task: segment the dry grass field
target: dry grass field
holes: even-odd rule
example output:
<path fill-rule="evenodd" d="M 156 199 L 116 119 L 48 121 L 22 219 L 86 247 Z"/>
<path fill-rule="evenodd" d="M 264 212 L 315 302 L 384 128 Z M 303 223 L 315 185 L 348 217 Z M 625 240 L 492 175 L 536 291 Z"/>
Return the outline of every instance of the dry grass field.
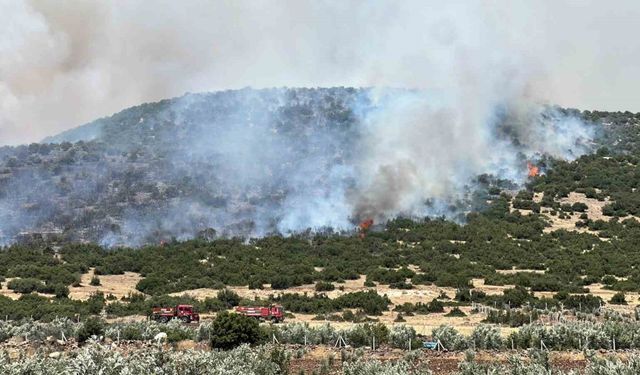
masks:
<path fill-rule="evenodd" d="M 99 275 L 101 286 L 93 286 L 89 284 L 94 274 L 94 270 L 90 268 L 90 271 L 81 276 L 81 287 L 69 287 L 69 297 L 73 299 L 82 300 L 88 299 L 90 295 L 98 291 L 102 292 L 106 295 L 112 294 L 119 299 L 129 294 L 137 291 L 135 288 L 137 283 L 143 278 L 138 274 L 131 272 L 126 272 L 122 275 Z"/>

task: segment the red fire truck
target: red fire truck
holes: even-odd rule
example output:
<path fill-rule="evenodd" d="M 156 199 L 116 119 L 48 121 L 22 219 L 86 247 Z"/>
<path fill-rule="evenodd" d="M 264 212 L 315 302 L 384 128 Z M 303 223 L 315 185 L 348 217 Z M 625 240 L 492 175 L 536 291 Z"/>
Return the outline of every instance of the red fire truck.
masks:
<path fill-rule="evenodd" d="M 164 323 L 168 322 L 172 319 L 176 318 L 186 323 L 199 322 L 199 314 L 195 312 L 192 305 L 178 305 L 174 307 L 153 307 L 152 312 L 151 318 L 156 321 Z"/>
<path fill-rule="evenodd" d="M 240 314 L 258 319 L 262 321 L 270 321 L 274 323 L 278 323 L 284 321 L 284 310 L 282 306 L 276 305 L 272 305 L 267 307 L 253 306 L 248 307 L 246 306 L 239 306 L 235 308 L 235 311 Z"/>

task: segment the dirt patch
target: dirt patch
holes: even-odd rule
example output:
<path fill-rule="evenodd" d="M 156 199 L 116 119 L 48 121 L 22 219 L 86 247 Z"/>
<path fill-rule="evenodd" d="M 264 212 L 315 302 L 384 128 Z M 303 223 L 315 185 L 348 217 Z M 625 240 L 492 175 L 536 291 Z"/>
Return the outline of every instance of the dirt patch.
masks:
<path fill-rule="evenodd" d="M 608 221 L 610 218 L 604 216 L 601 209 L 610 202 L 608 198 L 603 201 L 591 198 L 587 198 L 585 194 L 573 192 L 570 192 L 566 198 L 561 198 L 558 202 L 561 204 L 568 204 L 572 205 L 579 202 L 584 203 L 587 207 L 586 213 L 589 219 L 594 221 L 599 220 L 603 220 Z M 583 233 L 588 233 L 597 234 L 597 232 L 591 231 L 583 227 L 578 228 L 574 225 L 580 220 L 580 213 L 568 213 L 568 217 L 563 219 L 559 218 L 559 215 L 551 215 L 548 208 L 542 208 L 541 211 L 550 223 L 550 227 L 545 228 L 543 232 L 547 233 L 562 229 L 569 231 L 573 231 Z"/>
<path fill-rule="evenodd" d="M 544 270 L 526 269 L 517 269 L 514 267 L 511 269 L 499 270 L 496 270 L 496 273 L 508 275 L 511 274 L 523 273 L 527 273 L 544 274 L 545 272 Z"/>
<path fill-rule="evenodd" d="M 516 287 L 514 285 L 489 285 L 485 284 L 485 279 L 472 279 L 472 284 L 475 289 L 483 292 L 489 295 L 502 295 L 504 290 Z"/>
<path fill-rule="evenodd" d="M 139 273 L 127 272 L 121 275 L 98 275 L 101 285 L 99 286 L 91 286 L 90 282 L 95 273 L 93 268 L 81 276 L 81 287 L 69 287 L 69 297 L 78 300 L 85 300 L 89 298 L 91 294 L 98 292 L 103 292 L 105 295 L 112 294 L 119 299 L 132 293 L 141 293 L 135 289 L 137 284 L 143 278 Z"/>

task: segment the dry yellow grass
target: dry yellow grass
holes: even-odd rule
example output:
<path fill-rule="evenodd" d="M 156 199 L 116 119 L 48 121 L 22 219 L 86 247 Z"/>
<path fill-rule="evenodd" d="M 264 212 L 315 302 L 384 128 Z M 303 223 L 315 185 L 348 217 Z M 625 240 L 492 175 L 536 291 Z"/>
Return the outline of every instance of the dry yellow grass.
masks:
<path fill-rule="evenodd" d="M 488 295 L 502 295 L 505 289 L 513 288 L 515 285 L 486 285 L 484 279 L 472 279 L 472 283 L 474 288 L 487 294 Z"/>
<path fill-rule="evenodd" d="M 544 274 L 545 272 L 544 270 L 526 269 L 516 269 L 514 266 L 512 269 L 496 270 L 496 273 L 508 275 L 508 274 L 525 273 L 529 273 Z"/>
<path fill-rule="evenodd" d="M 126 272 L 122 275 L 98 275 L 101 285 L 99 286 L 91 286 L 90 282 L 94 274 L 94 269 L 90 269 L 90 271 L 81 276 L 81 287 L 69 287 L 69 298 L 80 300 L 85 300 L 89 298 L 91 294 L 98 292 L 104 293 L 105 295 L 112 294 L 118 298 L 121 298 L 129 294 L 137 291 L 135 288 L 137 284 L 142 278 L 139 274 L 131 272 Z"/>
<path fill-rule="evenodd" d="M 585 204 L 588 207 L 586 213 L 591 220 L 603 220 L 607 221 L 611 219 L 604 216 L 601 209 L 610 202 L 608 198 L 603 201 L 591 198 L 587 198 L 585 194 L 572 192 L 567 197 L 559 200 L 560 204 L 572 204 L 580 202 Z M 584 233 L 590 233 L 597 234 L 597 232 L 590 231 L 586 228 L 579 228 L 574 225 L 580 220 L 579 218 L 580 214 L 576 213 L 573 214 L 564 219 L 560 219 L 558 215 L 554 216 L 549 213 L 544 213 L 551 226 L 544 229 L 545 232 L 551 232 L 562 229 L 570 231 L 574 231 Z"/>

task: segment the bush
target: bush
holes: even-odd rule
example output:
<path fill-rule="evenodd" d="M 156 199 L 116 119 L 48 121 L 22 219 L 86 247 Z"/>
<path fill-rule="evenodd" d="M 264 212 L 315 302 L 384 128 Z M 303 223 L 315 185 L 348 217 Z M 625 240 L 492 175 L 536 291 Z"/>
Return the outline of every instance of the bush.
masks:
<path fill-rule="evenodd" d="M 56 284 L 53 289 L 53 293 L 54 293 L 56 298 L 67 298 L 69 294 L 69 290 L 68 287 L 62 284 Z"/>
<path fill-rule="evenodd" d="M 588 208 L 588 207 L 585 203 L 581 202 L 576 202 L 571 207 L 574 212 L 585 212 Z"/>
<path fill-rule="evenodd" d="M 471 339 L 474 344 L 474 349 L 500 349 L 502 346 L 502 340 L 500 336 L 500 332 L 498 328 L 494 326 L 482 324 L 475 328 L 472 334 Z"/>
<path fill-rule="evenodd" d="M 370 290 L 365 292 L 357 292 L 345 294 L 333 300 L 334 306 L 337 308 L 361 308 L 367 315 L 382 315 L 382 312 L 388 310 L 388 306 L 391 302 L 387 296 L 381 296 L 374 290 Z"/>
<path fill-rule="evenodd" d="M 444 312 L 444 304 L 440 301 L 436 299 L 434 299 L 426 305 L 426 312 L 429 313 L 440 313 Z M 421 312 L 418 305 L 417 311 L 418 309 L 418 312 Z"/>
<path fill-rule="evenodd" d="M 83 343 L 93 336 L 98 337 L 104 334 L 104 322 L 100 319 L 96 317 L 89 317 L 84 323 L 78 332 L 78 342 Z"/>
<path fill-rule="evenodd" d="M 404 290 L 413 289 L 413 285 L 410 283 L 406 283 L 405 281 L 402 281 L 398 282 L 390 283 L 389 286 L 392 289 L 402 289 Z"/>
<path fill-rule="evenodd" d="M 601 307 L 603 300 L 599 297 L 594 296 L 590 294 L 586 295 L 571 295 L 567 292 L 559 292 L 553 296 L 553 299 L 562 302 L 564 308 L 569 309 L 574 309 L 582 311 L 592 311 Z"/>
<path fill-rule="evenodd" d="M 95 275 L 91 278 L 90 283 L 90 285 L 93 286 L 99 286 L 101 285 L 100 278 L 96 275 Z"/>
<path fill-rule="evenodd" d="M 432 335 L 434 340 L 439 340 L 446 349 L 451 350 L 463 350 L 468 348 L 468 344 L 466 339 L 456 330 L 452 326 L 441 325 L 440 327 L 436 328 L 432 331 Z"/>
<path fill-rule="evenodd" d="M 306 343 L 315 345 L 322 344 L 335 344 L 338 335 L 333 326 L 327 323 L 320 326 L 311 327 L 306 323 L 289 323 L 284 325 L 272 326 L 266 328 L 272 331 L 268 335 L 275 334 L 279 342 L 283 344 L 304 344 L 306 338 Z"/>
<path fill-rule="evenodd" d="M 352 326 L 344 332 L 344 337 L 348 344 L 357 347 L 372 345 L 373 341 L 373 337 L 375 337 L 376 346 L 387 343 L 389 336 L 389 331 L 385 324 L 379 323 L 372 324 L 367 323 L 363 324 L 359 324 Z"/>
<path fill-rule="evenodd" d="M 394 318 L 394 322 L 406 322 L 406 321 L 403 316 L 402 313 L 398 313 L 395 319 Z"/>
<path fill-rule="evenodd" d="M 416 339 L 416 332 L 414 328 L 410 326 L 404 325 L 395 325 L 392 329 L 389 334 L 389 341 L 390 345 L 396 348 L 407 349 L 411 340 L 412 344 L 412 348 L 420 348 L 418 343 L 413 343 Z"/>
<path fill-rule="evenodd" d="M 31 278 L 17 278 L 9 281 L 7 287 L 17 293 L 28 294 L 41 289 L 44 288 L 44 284 L 39 280 Z"/>
<path fill-rule="evenodd" d="M 240 298 L 239 295 L 231 290 L 225 288 L 225 289 L 220 290 L 217 294 L 217 299 L 224 304 L 229 308 L 236 306 L 238 306 L 240 302 Z"/>
<path fill-rule="evenodd" d="M 365 279 L 364 286 L 370 288 L 370 287 L 374 287 L 377 285 L 374 282 L 368 279 L 366 281 Z"/>
<path fill-rule="evenodd" d="M 444 315 L 444 316 L 449 317 L 465 317 L 466 315 L 464 312 L 457 307 L 454 307 L 451 311 Z"/>
<path fill-rule="evenodd" d="M 521 311 L 510 309 L 506 310 L 490 310 L 484 322 L 495 324 L 506 324 L 512 327 L 517 327 L 534 322 L 540 317 L 536 310 L 528 311 L 524 309 Z"/>
<path fill-rule="evenodd" d="M 486 294 L 483 291 L 466 288 L 461 288 L 456 290 L 455 300 L 462 302 L 476 302 L 484 300 L 486 298 Z"/>
<path fill-rule="evenodd" d="M 326 291 L 330 291 L 335 290 L 335 287 L 333 283 L 320 281 L 318 282 L 317 282 L 315 286 L 315 290 L 318 292 Z"/>
<path fill-rule="evenodd" d="M 625 305 L 627 304 L 626 300 L 625 295 L 623 292 L 619 292 L 615 294 L 614 294 L 609 302 L 612 304 L 621 305 Z"/>
<path fill-rule="evenodd" d="M 408 315 L 419 314 L 441 313 L 444 312 L 444 303 L 435 298 L 431 302 L 424 304 L 420 302 L 416 303 L 415 305 L 407 302 L 401 305 L 397 305 L 394 310 L 400 312 L 402 312 Z"/>
<path fill-rule="evenodd" d="M 218 299 L 216 298 L 207 297 L 204 301 L 203 300 L 202 307 L 203 311 L 214 312 L 216 312 L 224 310 L 227 308 L 227 305 Z"/>
<path fill-rule="evenodd" d="M 248 286 L 249 289 L 257 289 L 259 290 L 263 289 L 263 285 L 262 281 L 255 279 L 253 279 L 249 281 Z"/>
<path fill-rule="evenodd" d="M 258 321 L 253 318 L 248 317 L 234 313 L 222 312 L 213 321 L 211 327 L 211 339 L 210 343 L 212 348 L 227 350 L 240 346 L 242 344 L 254 344 L 263 340 Z"/>
<path fill-rule="evenodd" d="M 283 276 L 279 276 L 271 280 L 271 288 L 277 290 L 285 289 L 289 288 L 293 285 L 290 279 L 290 278 Z"/>

